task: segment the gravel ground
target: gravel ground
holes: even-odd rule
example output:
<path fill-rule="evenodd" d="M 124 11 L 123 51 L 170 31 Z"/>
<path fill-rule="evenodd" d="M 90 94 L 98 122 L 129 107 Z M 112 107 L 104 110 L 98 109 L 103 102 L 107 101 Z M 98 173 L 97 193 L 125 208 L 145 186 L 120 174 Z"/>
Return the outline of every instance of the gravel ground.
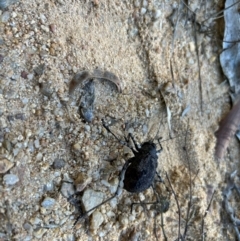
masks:
<path fill-rule="evenodd" d="M 132 1 L 82 1 L 48 0 L 38 1 L 23 0 L 0 11 L 0 207 L 0 240 L 132 240 L 164 240 L 163 224 L 167 240 L 176 240 L 178 236 L 179 218 L 177 205 L 173 192 L 165 189 L 171 187 L 166 177 L 167 173 L 176 194 L 181 213 L 181 234 L 186 228 L 188 203 L 191 199 L 190 218 L 187 227 L 187 240 L 201 240 L 202 235 L 207 240 L 235 240 L 234 230 L 222 204 L 223 191 L 226 186 L 229 173 L 239 169 L 238 160 L 240 155 L 237 140 L 232 140 L 225 161 L 217 162 L 214 158 L 215 132 L 222 117 L 230 108 L 228 86 L 224 81 L 219 63 L 219 56 L 224 26 L 222 20 L 214 21 L 210 17 L 223 8 L 223 1 L 189 1 L 189 7 L 196 12 L 196 21 L 203 24 L 193 25 L 192 13 L 182 6 L 178 8 L 177 1 L 136 0 Z M 158 171 L 166 184 L 157 183 L 155 189 L 166 203 L 170 203 L 168 210 L 162 216 L 159 205 L 134 205 L 131 213 L 131 202 L 154 202 L 155 196 L 151 188 L 140 194 L 131 194 L 124 191 L 122 195 L 97 209 L 87 218 L 73 226 L 78 214 L 114 194 L 118 184 L 118 175 L 124 163 L 131 155 L 130 149 L 123 146 L 104 129 L 101 122 L 102 118 L 106 119 L 112 131 L 122 139 L 129 131 L 141 143 L 162 137 L 163 150 L 158 159 Z M 76 84 L 76 74 L 85 71 L 94 77 L 90 86 L 89 79 Z M 93 120 L 89 123 L 84 120 L 83 110 L 86 101 L 88 110 Z M 99 78 L 96 71 L 110 71 L 115 78 Z M 202 219 L 214 192 L 214 196 L 204 222 L 204 232 L 202 232 Z M 237 208 L 237 204 L 232 199 L 232 205 Z M 208 32 L 199 26 L 208 27 Z M 199 82 L 199 69 L 202 78 Z M 73 90 L 69 92 L 69 87 L 74 86 Z M 197 37 L 197 52 L 195 41 Z"/>

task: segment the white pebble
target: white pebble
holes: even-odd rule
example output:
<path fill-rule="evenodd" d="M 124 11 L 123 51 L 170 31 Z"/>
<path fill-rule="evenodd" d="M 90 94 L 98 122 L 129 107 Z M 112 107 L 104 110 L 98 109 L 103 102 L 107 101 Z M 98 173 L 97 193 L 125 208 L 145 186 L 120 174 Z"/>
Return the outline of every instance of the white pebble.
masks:
<path fill-rule="evenodd" d="M 103 215 L 98 211 L 96 211 L 92 214 L 91 225 L 91 230 L 97 230 L 102 223 L 103 223 L 104 219 Z"/>
<path fill-rule="evenodd" d="M 102 202 L 104 198 L 104 194 L 100 192 L 97 192 L 91 189 L 86 189 L 88 190 L 85 190 L 82 198 L 82 202 L 86 210 L 88 210 L 94 207 Z M 88 213 L 90 214 L 93 212 Z"/>
<path fill-rule="evenodd" d="M 145 7 L 149 6 L 148 5 L 148 1 L 147 0 L 143 0 L 142 2 L 142 6 Z"/>
<path fill-rule="evenodd" d="M 41 204 L 41 206 L 47 209 L 48 208 L 52 208 L 54 205 L 56 201 L 55 200 L 55 199 L 48 197 L 46 197 Z"/>
<path fill-rule="evenodd" d="M 140 7 L 140 0 L 135 0 L 134 3 L 135 8 L 136 7 Z"/>
<path fill-rule="evenodd" d="M 1 17 L 1 22 L 5 23 L 8 22 L 8 21 L 10 17 L 10 13 L 7 11 L 3 13 Z"/>
<path fill-rule="evenodd" d="M 13 17 L 11 18 L 15 18 L 17 15 L 17 13 L 16 12 L 12 12 L 11 16 Z"/>
<path fill-rule="evenodd" d="M 142 15 L 144 15 L 146 13 L 147 9 L 145 8 L 141 8 L 140 13 Z"/>
<path fill-rule="evenodd" d="M 28 102 L 28 98 L 23 98 L 22 101 L 23 104 L 27 104 Z"/>
<path fill-rule="evenodd" d="M 14 174 L 6 174 L 5 176 L 4 174 L 3 181 L 4 181 L 6 185 L 12 185 L 16 184 L 19 180 L 18 176 Z"/>
<path fill-rule="evenodd" d="M 42 153 L 38 153 L 36 157 L 37 162 L 38 161 L 42 160 L 43 156 Z"/>
<path fill-rule="evenodd" d="M 36 148 L 39 148 L 40 146 L 39 140 L 38 139 L 34 141 L 34 144 Z"/>
<path fill-rule="evenodd" d="M 153 14 L 153 18 L 156 20 L 157 19 L 161 16 L 161 11 L 159 10 L 154 10 Z"/>

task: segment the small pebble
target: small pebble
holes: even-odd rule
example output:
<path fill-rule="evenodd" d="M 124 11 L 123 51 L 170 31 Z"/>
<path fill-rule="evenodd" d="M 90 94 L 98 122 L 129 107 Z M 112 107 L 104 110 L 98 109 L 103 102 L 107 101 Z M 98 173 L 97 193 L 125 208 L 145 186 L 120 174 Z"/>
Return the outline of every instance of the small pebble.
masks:
<path fill-rule="evenodd" d="M 23 226 L 24 229 L 29 232 L 30 231 L 34 228 L 32 226 L 30 223 L 24 223 Z"/>
<path fill-rule="evenodd" d="M 45 68 L 45 64 L 41 64 L 35 68 L 34 71 L 36 75 L 41 76 L 44 72 Z"/>
<path fill-rule="evenodd" d="M 60 189 L 62 195 L 66 198 L 67 198 L 74 194 L 75 192 L 74 188 L 73 183 L 63 182 L 61 187 L 61 191 Z"/>
<path fill-rule="evenodd" d="M 34 141 L 35 148 L 39 148 L 40 146 L 39 140 L 38 139 Z"/>
<path fill-rule="evenodd" d="M 142 6 L 145 7 L 149 6 L 148 5 L 148 1 L 147 0 L 143 0 L 142 2 Z"/>
<path fill-rule="evenodd" d="M 134 3 L 135 8 L 136 7 L 140 7 L 140 0 L 135 0 Z"/>
<path fill-rule="evenodd" d="M 15 115 L 15 118 L 19 120 L 25 120 L 25 116 L 24 113 L 19 113 Z"/>
<path fill-rule="evenodd" d="M 25 98 L 25 96 L 22 100 L 22 102 L 24 105 L 28 103 L 28 98 Z"/>
<path fill-rule="evenodd" d="M 36 156 L 36 161 L 41 161 L 43 157 L 43 155 L 40 151 Z"/>
<path fill-rule="evenodd" d="M 8 22 L 8 21 L 10 17 L 10 13 L 7 11 L 5 11 L 1 16 L 1 22 L 5 23 Z"/>
<path fill-rule="evenodd" d="M 47 231 L 47 229 L 43 228 L 38 228 L 33 232 L 34 236 L 38 239 L 41 239 L 43 236 Z"/>
<path fill-rule="evenodd" d="M 91 230 L 97 230 L 102 223 L 103 223 L 104 219 L 103 214 L 96 210 L 92 215 L 91 224 Z"/>
<path fill-rule="evenodd" d="M 13 18 L 17 17 L 17 13 L 16 12 L 12 12 L 11 17 Z"/>
<path fill-rule="evenodd" d="M 103 201 L 105 195 L 103 193 L 99 192 L 97 192 L 91 189 L 86 189 L 88 190 L 85 190 L 82 198 L 82 202 L 85 208 L 85 210 L 88 210 L 94 207 L 99 204 Z M 90 215 L 92 212 L 89 213 L 89 214 Z"/>
<path fill-rule="evenodd" d="M 54 169 L 59 169 L 63 168 L 66 164 L 64 160 L 65 159 L 56 158 L 53 163 L 52 166 Z"/>
<path fill-rule="evenodd" d="M 51 32 L 54 33 L 56 32 L 56 25 L 54 24 L 50 24 L 49 27 Z"/>
<path fill-rule="evenodd" d="M 29 78 L 28 77 L 28 73 L 26 71 L 22 71 L 21 73 L 21 77 L 25 79 Z"/>
<path fill-rule="evenodd" d="M 42 207 L 47 208 L 45 209 L 52 208 L 53 207 L 56 201 L 55 200 L 55 199 L 48 197 L 46 197 L 41 204 Z"/>
<path fill-rule="evenodd" d="M 88 175 L 82 172 L 83 173 L 80 173 L 75 181 L 76 189 L 77 192 L 79 192 L 83 191 L 88 184 L 91 183 L 92 179 L 92 177 L 88 177 Z"/>
<path fill-rule="evenodd" d="M 88 125 L 85 125 L 85 129 L 88 133 L 91 129 L 92 128 Z"/>
<path fill-rule="evenodd" d="M 51 180 L 50 182 L 45 185 L 44 184 L 43 191 L 46 192 L 50 192 L 54 190 L 54 184 Z"/>
<path fill-rule="evenodd" d="M 147 9 L 145 8 L 141 8 L 140 13 L 142 15 L 144 15 L 147 11 Z"/>
<path fill-rule="evenodd" d="M 6 185 L 12 185 L 16 184 L 19 180 L 18 176 L 14 174 L 6 174 L 5 176 L 4 174 L 3 181 L 4 181 Z"/>
<path fill-rule="evenodd" d="M 153 13 L 153 17 L 155 20 L 159 18 L 161 15 L 161 11 L 159 10 L 154 10 Z"/>

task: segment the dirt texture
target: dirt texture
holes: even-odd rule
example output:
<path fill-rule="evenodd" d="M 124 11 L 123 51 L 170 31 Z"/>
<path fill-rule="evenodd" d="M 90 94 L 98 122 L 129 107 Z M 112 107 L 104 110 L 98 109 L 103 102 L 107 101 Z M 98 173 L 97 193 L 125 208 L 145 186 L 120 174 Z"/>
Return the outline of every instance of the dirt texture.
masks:
<path fill-rule="evenodd" d="M 132 1 L 110 1 L 22 0 L 0 11 L 0 240 L 62 240 L 66 241 L 83 240 L 181 240 L 236 240 L 232 222 L 223 205 L 224 195 L 230 173 L 239 169 L 239 145 L 237 139 L 232 139 L 224 159 L 220 161 L 215 159 L 214 152 L 216 140 L 214 134 L 218 127 L 219 122 L 231 107 L 228 84 L 225 80 L 219 63 L 224 27 L 223 19 L 213 19 L 216 13 L 224 8 L 224 1 L 188 1 L 188 9 L 182 2 L 179 6 L 177 1 L 136 0 Z M 101 119 L 105 119 L 114 133 L 122 140 L 131 132 L 139 144 L 153 139 L 159 149 L 159 137 L 163 150 L 159 156 L 157 170 L 165 183 L 160 182 L 143 192 L 134 194 L 123 191 L 122 195 L 96 209 L 88 218 L 82 218 L 74 227 L 74 222 L 80 214 L 114 194 L 118 184 L 118 176 L 126 160 L 132 156 L 130 149 L 122 145 L 103 128 Z M 162 201 L 151 205 L 133 205 L 131 213 L 131 203 L 147 203 L 156 201 L 155 191 Z M 238 217 L 238 198 L 233 195 L 230 202 Z M 90 79 L 75 77 L 82 71 L 89 73 Z"/>

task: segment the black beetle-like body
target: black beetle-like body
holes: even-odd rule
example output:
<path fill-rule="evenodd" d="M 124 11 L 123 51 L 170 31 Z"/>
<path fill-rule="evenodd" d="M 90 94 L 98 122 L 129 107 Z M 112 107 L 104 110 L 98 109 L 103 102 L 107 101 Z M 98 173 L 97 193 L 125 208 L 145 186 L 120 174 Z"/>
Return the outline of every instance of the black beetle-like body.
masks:
<path fill-rule="evenodd" d="M 119 183 L 115 194 L 101 203 L 87 211 L 82 215 L 79 216 L 75 222 L 75 225 L 79 219 L 85 216 L 89 213 L 95 209 L 108 202 L 122 193 L 122 188 L 129 192 L 136 193 L 142 192 L 149 188 L 153 183 L 156 172 L 158 161 L 158 155 L 162 150 L 161 144 L 159 142 L 161 149 L 159 150 L 156 149 L 156 145 L 151 141 L 146 142 L 142 144 L 140 148 L 139 148 L 131 134 L 129 134 L 129 138 L 125 137 L 125 141 L 121 141 L 109 128 L 103 120 L 103 127 L 117 139 L 121 144 L 129 147 L 133 151 L 134 156 L 126 161 L 123 167 L 119 176 Z M 129 140 L 131 139 L 134 145 L 134 148 L 129 145 Z"/>
<path fill-rule="evenodd" d="M 129 192 L 136 193 L 141 192 L 149 188 L 152 184 L 156 173 L 158 157 L 157 153 L 156 146 L 153 142 L 146 142 L 140 147 L 142 148 L 138 148 L 138 152 L 134 152 L 135 156 L 128 160 L 130 164 L 129 165 L 125 173 L 124 180 L 124 189 L 128 191 Z"/>

